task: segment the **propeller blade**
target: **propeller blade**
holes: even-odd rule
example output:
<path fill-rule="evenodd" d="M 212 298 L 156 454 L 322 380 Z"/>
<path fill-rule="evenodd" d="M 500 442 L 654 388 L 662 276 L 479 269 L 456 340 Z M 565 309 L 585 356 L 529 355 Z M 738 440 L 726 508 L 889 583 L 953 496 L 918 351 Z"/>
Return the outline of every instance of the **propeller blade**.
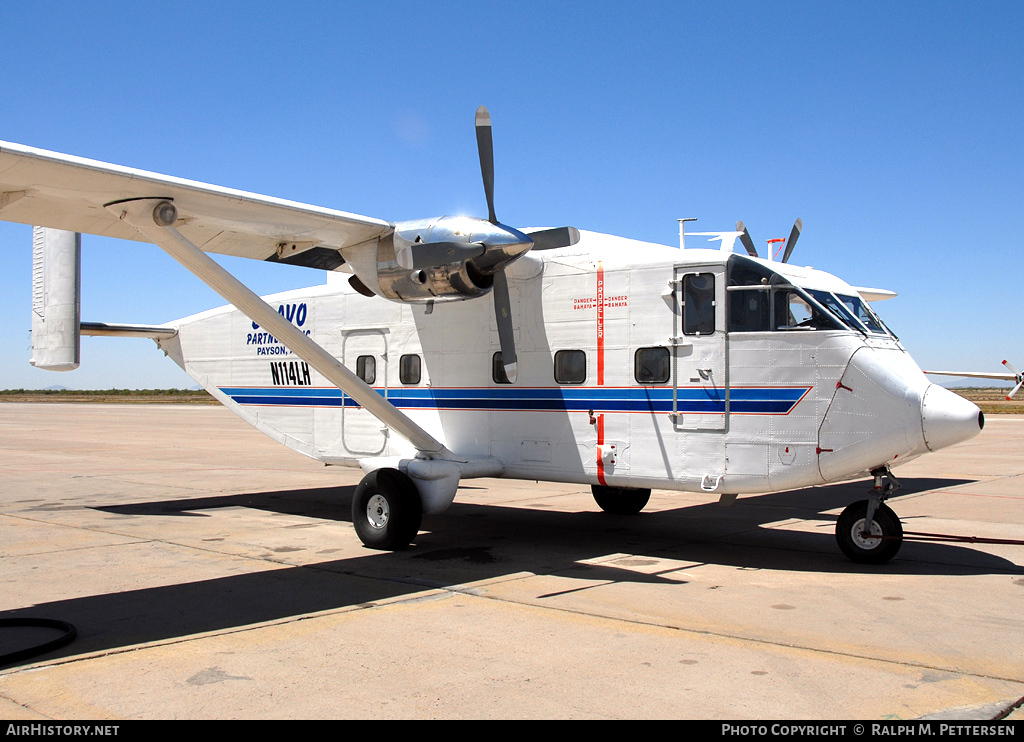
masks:
<path fill-rule="evenodd" d="M 1023 381 L 1017 384 L 1009 393 L 1006 398 L 1008 400 L 1012 400 L 1014 396 L 1020 389 L 1024 383 Z"/>
<path fill-rule="evenodd" d="M 753 257 L 758 257 L 756 249 L 747 229 L 742 221 L 738 221 L 736 225 L 736 231 L 742 233 L 740 236 L 740 240 L 749 255 Z"/>
<path fill-rule="evenodd" d="M 490 114 L 485 106 L 480 106 L 477 110 L 475 120 L 476 133 L 480 163 L 482 176 L 488 208 L 488 219 L 493 225 L 498 223 L 495 212 L 493 195 L 494 185 L 494 174 L 492 128 Z"/>
<path fill-rule="evenodd" d="M 571 227 L 562 227 L 535 231 L 527 234 L 534 243 L 533 249 L 540 250 L 556 249 L 573 245 L 579 241 L 580 235 L 578 229 Z"/>
<path fill-rule="evenodd" d="M 431 242 L 414 244 L 397 252 L 397 260 L 404 269 L 418 269 L 435 267 L 463 261 L 483 255 L 487 249 L 483 243 L 445 242 Z"/>
<path fill-rule="evenodd" d="M 797 241 L 802 231 L 802 219 L 798 218 L 793 227 L 785 248 L 782 261 L 784 263 L 788 262 Z"/>
<path fill-rule="evenodd" d="M 504 270 L 499 270 L 494 275 L 493 293 L 495 313 L 501 350 L 501 358 L 507 378 L 512 383 L 516 382 L 517 372 L 517 358 L 515 349 L 513 323 L 508 285 Z"/>
<path fill-rule="evenodd" d="M 1009 393 L 1006 398 L 1007 400 L 1011 400 L 1024 384 L 1024 375 L 1020 372 L 1011 364 L 1007 360 L 1003 360 L 1002 363 L 1008 370 L 1014 374 L 1018 382 L 1014 388 Z"/>

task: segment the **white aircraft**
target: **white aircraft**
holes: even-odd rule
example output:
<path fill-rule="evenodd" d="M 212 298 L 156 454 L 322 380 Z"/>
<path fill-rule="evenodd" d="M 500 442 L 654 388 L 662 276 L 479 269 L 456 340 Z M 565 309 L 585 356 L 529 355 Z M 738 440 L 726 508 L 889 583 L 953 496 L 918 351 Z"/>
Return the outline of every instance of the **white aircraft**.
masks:
<path fill-rule="evenodd" d="M 884 563 L 897 553 L 904 537 L 899 519 L 883 502 L 899 486 L 889 467 L 977 435 L 985 420 L 977 406 L 929 381 L 867 303 L 896 294 L 851 286 L 831 274 L 788 264 L 801 224 L 795 225 L 782 262 L 758 258 L 746 229 L 707 234 L 721 249 L 678 249 L 568 228 L 519 230 L 499 223 L 494 208 L 491 121 L 483 106 L 476 113 L 476 131 L 489 218 L 450 217 L 390 222 L 0 142 L 0 219 L 37 226 L 34 243 L 32 364 L 49 370 L 76 368 L 80 333 L 148 337 L 225 406 L 274 439 L 325 464 L 359 466 L 366 472 L 352 500 L 353 524 L 365 546 L 402 549 L 416 537 L 423 513 L 441 513 L 451 504 L 461 479 L 503 477 L 590 484 L 599 507 L 614 514 L 636 513 L 646 505 L 652 488 L 716 493 L 727 504 L 739 494 L 786 490 L 871 474 L 875 489 L 840 514 L 835 535 L 843 552 L 857 562 Z M 155 243 L 230 302 L 228 306 L 158 326 L 80 324 L 78 306 L 81 232 Z M 323 269 L 327 284 L 260 299 L 206 254 L 225 254 Z M 750 255 L 732 252 L 738 238 Z"/>

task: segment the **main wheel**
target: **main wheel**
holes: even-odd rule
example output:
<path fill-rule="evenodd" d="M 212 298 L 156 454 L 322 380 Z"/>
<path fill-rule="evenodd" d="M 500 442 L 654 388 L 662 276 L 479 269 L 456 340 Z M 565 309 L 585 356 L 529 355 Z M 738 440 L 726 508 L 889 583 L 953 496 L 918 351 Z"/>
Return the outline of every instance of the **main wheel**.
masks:
<path fill-rule="evenodd" d="M 400 550 L 406 548 L 417 535 L 422 519 L 422 505 L 415 486 L 410 478 L 397 469 L 383 468 L 367 474 L 357 486 L 352 502 L 352 520 L 357 534 L 364 545 L 370 548 L 384 550 Z"/>
<path fill-rule="evenodd" d="M 640 512 L 648 503 L 651 493 L 651 489 L 638 489 L 620 488 L 597 485 L 592 485 L 592 491 L 595 501 L 603 511 L 614 514 L 635 514 Z"/>
<path fill-rule="evenodd" d="M 879 505 L 874 514 L 869 535 L 863 533 L 867 513 L 868 501 L 862 500 L 852 504 L 845 509 L 838 518 L 836 528 L 836 536 L 839 547 L 848 558 L 855 562 L 871 564 L 883 564 L 892 559 L 901 548 L 903 537 L 902 524 L 894 511 L 883 503 Z"/>

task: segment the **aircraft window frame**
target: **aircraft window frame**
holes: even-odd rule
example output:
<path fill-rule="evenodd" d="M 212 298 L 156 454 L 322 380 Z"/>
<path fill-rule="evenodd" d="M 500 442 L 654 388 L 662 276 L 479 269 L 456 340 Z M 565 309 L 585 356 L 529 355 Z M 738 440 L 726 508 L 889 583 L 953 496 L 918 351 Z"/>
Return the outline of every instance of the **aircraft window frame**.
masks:
<path fill-rule="evenodd" d="M 372 386 L 375 382 L 376 378 L 376 358 L 372 355 L 359 355 L 356 360 L 356 375 L 367 384 Z"/>
<path fill-rule="evenodd" d="M 421 359 L 418 354 L 404 354 L 400 356 L 399 365 L 399 378 L 401 383 L 407 385 L 418 385 L 422 377 L 422 368 Z"/>
<path fill-rule="evenodd" d="M 587 360 L 585 351 L 574 349 L 556 351 L 553 361 L 553 375 L 556 383 L 566 385 L 577 385 L 585 383 L 587 376 Z"/>
<path fill-rule="evenodd" d="M 634 353 L 634 377 L 638 384 L 660 384 L 667 383 L 671 376 L 671 354 L 668 348 L 663 346 L 639 348 Z M 654 371 L 662 371 L 655 375 Z"/>
<path fill-rule="evenodd" d="M 705 336 L 714 334 L 717 322 L 716 289 L 716 274 L 707 272 L 684 274 L 682 281 L 682 335 Z M 710 278 L 710 288 L 695 286 L 696 280 Z"/>
<path fill-rule="evenodd" d="M 497 350 L 492 357 L 492 381 L 497 384 L 511 384 L 512 382 L 508 378 L 503 364 L 501 352 Z"/>

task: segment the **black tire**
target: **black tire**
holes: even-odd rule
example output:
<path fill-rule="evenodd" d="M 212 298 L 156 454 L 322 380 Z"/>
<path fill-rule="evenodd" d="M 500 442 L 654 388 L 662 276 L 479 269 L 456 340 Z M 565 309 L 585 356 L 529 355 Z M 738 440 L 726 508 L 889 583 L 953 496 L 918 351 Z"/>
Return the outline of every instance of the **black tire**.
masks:
<path fill-rule="evenodd" d="M 398 469 L 382 468 L 367 474 L 357 486 L 352 502 L 352 519 L 357 535 L 366 547 L 382 550 L 400 550 L 405 548 L 416 538 L 422 519 L 422 507 L 419 495 L 412 480 Z"/>
<path fill-rule="evenodd" d="M 604 512 L 625 515 L 639 513 L 649 501 L 651 493 L 651 489 L 638 489 L 620 488 L 597 485 L 592 485 L 592 491 L 595 501 Z"/>
<path fill-rule="evenodd" d="M 893 510 L 884 504 L 880 504 L 873 517 L 872 535 L 866 538 L 862 534 L 868 506 L 867 499 L 852 504 L 845 509 L 838 518 L 836 526 L 836 537 L 839 547 L 848 558 L 855 562 L 869 564 L 883 564 L 892 559 L 901 548 L 903 540 L 903 531 L 901 522 Z"/>

